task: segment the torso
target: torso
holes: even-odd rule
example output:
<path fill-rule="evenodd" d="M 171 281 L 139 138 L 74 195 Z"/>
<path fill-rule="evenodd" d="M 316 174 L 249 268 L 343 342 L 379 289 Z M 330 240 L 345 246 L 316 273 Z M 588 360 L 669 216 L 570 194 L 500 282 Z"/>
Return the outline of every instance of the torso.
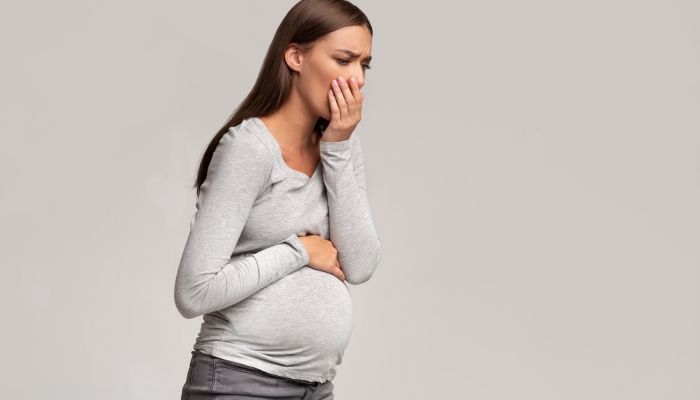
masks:
<path fill-rule="evenodd" d="M 334 377 L 352 333 L 352 301 L 347 283 L 328 273 L 304 266 L 231 306 L 205 315 L 194 349 L 218 357 L 245 364 L 278 375 L 307 380 L 319 379 L 326 380 Z M 252 120 L 245 123 L 244 129 L 257 136 L 269 147 L 274 164 L 268 184 L 255 201 L 229 263 L 274 245 L 293 232 L 300 236 L 314 234 L 330 241 L 330 227 L 326 188 L 323 181 L 322 164 L 315 172 L 320 160 L 320 143 L 315 151 L 291 160 L 284 165 L 277 146 L 274 137 L 257 126 L 257 121 Z"/>

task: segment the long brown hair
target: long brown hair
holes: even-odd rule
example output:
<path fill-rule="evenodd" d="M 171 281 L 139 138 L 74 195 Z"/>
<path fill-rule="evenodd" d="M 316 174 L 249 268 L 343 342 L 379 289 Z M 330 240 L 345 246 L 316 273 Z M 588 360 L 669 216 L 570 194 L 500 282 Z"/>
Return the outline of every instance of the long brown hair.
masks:
<path fill-rule="evenodd" d="M 227 121 L 213 138 L 202 156 L 194 186 L 199 197 L 201 184 L 206 180 L 208 168 L 216 148 L 224 134 L 232 127 L 237 125 L 246 119 L 266 115 L 275 111 L 283 105 L 290 95 L 292 87 L 292 71 L 287 65 L 284 57 L 287 46 L 295 42 L 303 52 L 311 49 L 315 41 L 334 31 L 347 26 L 364 25 L 373 36 L 372 26 L 365 14 L 351 2 L 344 0 L 301 0 L 290 9 L 280 24 L 271 42 L 255 83 L 249 94 L 234 111 Z M 320 116 L 315 127 L 325 127 L 330 122 Z"/>

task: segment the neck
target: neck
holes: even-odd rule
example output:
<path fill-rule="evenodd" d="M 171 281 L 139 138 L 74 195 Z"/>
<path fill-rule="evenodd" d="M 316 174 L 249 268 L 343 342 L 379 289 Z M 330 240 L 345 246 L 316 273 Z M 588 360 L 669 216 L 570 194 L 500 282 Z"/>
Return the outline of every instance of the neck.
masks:
<path fill-rule="evenodd" d="M 289 98 L 284 105 L 274 112 L 260 117 L 259 118 L 278 141 L 283 148 L 299 150 L 304 150 L 315 146 L 320 137 L 319 133 L 314 130 L 318 117 L 309 111 L 303 104 L 303 102 L 296 92 L 292 91 Z"/>

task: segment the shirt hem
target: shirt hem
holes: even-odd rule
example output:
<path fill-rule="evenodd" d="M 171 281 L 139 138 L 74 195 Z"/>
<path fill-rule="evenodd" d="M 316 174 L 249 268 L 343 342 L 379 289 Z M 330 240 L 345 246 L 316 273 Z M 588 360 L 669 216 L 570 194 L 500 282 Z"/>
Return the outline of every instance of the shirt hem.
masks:
<path fill-rule="evenodd" d="M 221 351 L 221 344 L 202 344 L 196 343 L 193 350 L 198 350 L 205 354 L 230 361 L 246 365 L 263 371 L 270 374 L 283 378 L 323 383 L 331 381 L 335 378 L 335 374 L 327 374 L 320 377 L 316 376 L 297 374 L 290 372 L 289 368 L 279 367 L 251 358 L 236 352 L 234 345 L 228 343 L 225 347 L 230 351 Z"/>

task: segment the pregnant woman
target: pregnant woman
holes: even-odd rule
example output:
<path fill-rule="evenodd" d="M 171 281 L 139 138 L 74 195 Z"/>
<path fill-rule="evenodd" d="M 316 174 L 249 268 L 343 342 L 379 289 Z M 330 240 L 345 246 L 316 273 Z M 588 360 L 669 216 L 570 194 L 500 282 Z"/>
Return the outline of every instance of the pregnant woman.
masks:
<path fill-rule="evenodd" d="M 199 195 L 175 281 L 175 306 L 185 318 L 204 316 L 182 392 L 182 399 L 296 399 L 333 400 L 333 382 L 352 332 L 352 301 L 347 284 L 358 285 L 370 279 L 380 262 L 380 243 L 372 221 L 367 197 L 363 155 L 359 136 L 353 132 L 361 118 L 365 72 L 370 68 L 372 28 L 364 13 L 347 0 L 301 0 L 288 12 L 275 34 L 251 92 L 209 144 L 201 160 L 195 186 Z"/>

